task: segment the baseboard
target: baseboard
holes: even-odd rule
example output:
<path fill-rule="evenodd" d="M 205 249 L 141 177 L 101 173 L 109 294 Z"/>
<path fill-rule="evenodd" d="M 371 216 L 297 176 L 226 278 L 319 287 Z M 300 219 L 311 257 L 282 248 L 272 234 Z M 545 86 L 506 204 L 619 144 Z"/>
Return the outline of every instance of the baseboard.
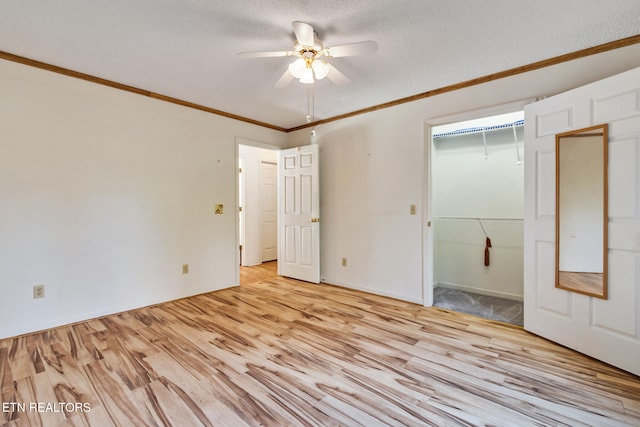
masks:
<path fill-rule="evenodd" d="M 451 283 L 445 282 L 436 282 L 433 287 L 442 287 L 459 290 L 465 291 L 478 294 L 502 298 L 516 301 L 523 302 L 524 298 L 522 295 L 500 292 L 481 288 L 477 288 L 470 286 Z"/>
<path fill-rule="evenodd" d="M 320 281 L 324 284 L 337 286 L 345 288 L 364 292 L 372 294 L 391 298 L 407 302 L 423 305 L 422 299 L 417 299 L 409 298 L 403 295 L 395 294 L 391 292 L 380 291 L 379 289 L 376 289 L 338 281 L 323 277 Z"/>

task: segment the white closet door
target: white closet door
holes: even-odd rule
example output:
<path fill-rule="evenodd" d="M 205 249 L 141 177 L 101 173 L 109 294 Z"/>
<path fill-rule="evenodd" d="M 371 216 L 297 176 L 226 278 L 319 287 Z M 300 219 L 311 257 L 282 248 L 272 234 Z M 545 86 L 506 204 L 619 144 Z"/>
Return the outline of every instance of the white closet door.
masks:
<path fill-rule="evenodd" d="M 640 376 L 640 169 L 640 68 L 638 68 L 532 104 L 525 108 L 525 203 L 524 288 L 525 300 L 524 325 L 527 330 Z M 604 300 L 555 288 L 555 135 L 562 132 L 602 124 L 609 123 L 609 186 L 608 299 Z"/>

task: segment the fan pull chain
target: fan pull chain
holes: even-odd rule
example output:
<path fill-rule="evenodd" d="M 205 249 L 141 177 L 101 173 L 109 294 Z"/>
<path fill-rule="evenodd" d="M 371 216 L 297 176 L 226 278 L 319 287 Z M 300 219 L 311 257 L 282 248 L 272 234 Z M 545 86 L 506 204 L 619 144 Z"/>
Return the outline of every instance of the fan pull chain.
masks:
<path fill-rule="evenodd" d="M 307 109 L 307 122 L 310 123 L 315 120 L 314 119 L 314 84 L 309 84 L 308 86 L 307 84 L 308 93 L 308 97 L 307 98 L 308 102 Z"/>
<path fill-rule="evenodd" d="M 307 117 L 307 122 L 311 124 L 314 120 L 315 111 L 314 110 L 315 101 L 314 88 L 315 84 L 308 84 L 308 103 L 307 108 L 308 112 Z M 315 135 L 316 137 L 315 127 L 313 127 L 310 133 L 310 143 L 313 144 L 315 143 Z"/>

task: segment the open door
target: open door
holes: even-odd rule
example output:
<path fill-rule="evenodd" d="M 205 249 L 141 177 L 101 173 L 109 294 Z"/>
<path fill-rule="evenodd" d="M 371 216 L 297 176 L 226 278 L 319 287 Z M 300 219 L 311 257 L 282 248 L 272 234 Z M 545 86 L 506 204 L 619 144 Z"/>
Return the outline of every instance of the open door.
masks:
<path fill-rule="evenodd" d="M 640 233 L 640 89 L 640 68 L 638 68 L 529 105 L 525 109 L 525 161 L 524 328 L 534 333 L 640 376 L 640 245 L 638 237 Z M 555 288 L 556 252 L 555 224 L 556 218 L 556 151 L 555 139 L 557 134 L 607 123 L 609 131 L 608 146 L 608 218 L 604 221 L 608 226 L 608 299 L 599 298 Z"/>
<path fill-rule="evenodd" d="M 320 280 L 319 203 L 319 184 L 318 151 L 318 145 L 310 145 L 281 151 L 279 165 L 279 217 L 280 223 L 278 263 L 278 274 L 318 284 Z"/>
<path fill-rule="evenodd" d="M 260 167 L 260 183 L 261 189 L 260 193 L 261 241 L 261 262 L 273 261 L 277 259 L 277 163 L 261 162 Z"/>

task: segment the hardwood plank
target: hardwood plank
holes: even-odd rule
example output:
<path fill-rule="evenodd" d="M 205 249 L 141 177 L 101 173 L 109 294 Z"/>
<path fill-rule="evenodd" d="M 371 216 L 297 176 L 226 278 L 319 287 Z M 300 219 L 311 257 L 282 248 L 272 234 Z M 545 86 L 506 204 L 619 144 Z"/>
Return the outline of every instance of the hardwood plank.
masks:
<path fill-rule="evenodd" d="M 277 261 L 272 261 L 249 267 L 240 266 L 240 285 L 246 285 L 263 281 L 268 280 L 277 276 Z"/>
<path fill-rule="evenodd" d="M 88 364 L 84 366 L 84 372 L 87 380 L 92 386 L 99 398 L 99 402 L 91 402 L 91 408 L 102 405 L 109 419 L 105 420 L 117 425 L 122 424 L 140 426 L 155 425 L 153 417 L 149 411 L 145 401 L 137 399 L 135 399 L 135 395 L 128 386 L 109 364 L 103 360 L 99 360 Z"/>
<path fill-rule="evenodd" d="M 245 285 L 11 339 L 0 340 L 0 397 L 3 403 L 68 402 L 90 405 L 90 412 L 50 412 L 0 411 L 0 426 L 42 425 L 79 426 L 138 425 L 142 426 L 353 425 L 497 425 L 590 425 L 607 426 L 640 425 L 640 378 L 543 339 L 514 326 L 328 285 L 316 285 L 276 276 L 274 263 L 265 268 L 265 278 Z"/>

